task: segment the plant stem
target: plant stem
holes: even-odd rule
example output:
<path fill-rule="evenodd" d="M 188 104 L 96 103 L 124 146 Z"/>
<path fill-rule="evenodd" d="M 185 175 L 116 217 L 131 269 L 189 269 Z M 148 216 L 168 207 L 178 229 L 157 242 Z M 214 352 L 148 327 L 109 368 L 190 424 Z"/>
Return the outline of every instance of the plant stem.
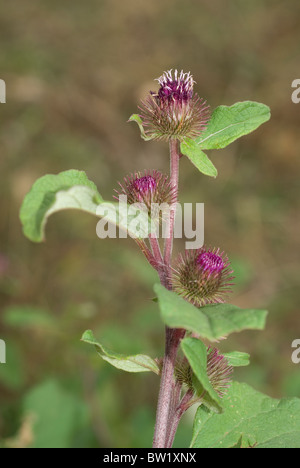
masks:
<path fill-rule="evenodd" d="M 168 225 L 168 235 L 165 242 L 164 261 L 166 266 L 170 267 L 171 258 L 173 246 L 173 239 L 176 208 L 178 193 L 179 171 L 180 147 L 180 142 L 177 140 L 170 140 L 170 182 L 172 186 L 176 191 L 176 196 L 170 210 L 170 217 Z"/>
<path fill-rule="evenodd" d="M 193 396 L 193 392 L 192 391 L 188 391 L 184 396 L 181 401 L 177 408 L 175 410 L 172 419 L 169 431 L 168 440 L 167 438 L 166 448 L 172 448 L 172 447 L 178 426 L 179 423 L 181 419 L 187 408 L 188 403 L 189 403 Z"/>
<path fill-rule="evenodd" d="M 172 399 L 172 394 L 174 390 L 174 370 L 179 343 L 185 332 L 184 330 L 178 329 L 171 329 L 166 326 L 165 352 L 160 387 L 157 410 L 155 430 L 153 444 L 153 448 L 166 448 L 169 437 L 170 411 L 170 406 Z M 171 206 L 170 215 L 168 226 L 168 234 L 165 242 L 164 257 L 164 272 L 160 276 L 162 285 L 171 291 L 172 287 L 170 282 L 171 270 L 171 260 L 173 245 L 174 227 L 176 210 L 179 174 L 180 142 L 177 140 L 170 140 L 170 180 L 172 185 L 176 191 L 176 198 Z"/>
<path fill-rule="evenodd" d="M 161 380 L 157 411 L 157 416 L 154 437 L 153 444 L 153 448 L 165 448 L 168 440 L 169 422 L 170 405 L 172 398 L 172 394 L 174 387 L 174 369 L 179 343 L 185 331 L 180 329 L 171 329 L 166 326 L 166 343 L 164 361 Z"/>
<path fill-rule="evenodd" d="M 157 262 L 157 269 L 161 269 L 163 265 L 163 259 L 160 247 L 159 242 L 157 238 L 156 234 L 152 233 L 149 236 L 149 240 L 151 247 L 153 255 Z"/>

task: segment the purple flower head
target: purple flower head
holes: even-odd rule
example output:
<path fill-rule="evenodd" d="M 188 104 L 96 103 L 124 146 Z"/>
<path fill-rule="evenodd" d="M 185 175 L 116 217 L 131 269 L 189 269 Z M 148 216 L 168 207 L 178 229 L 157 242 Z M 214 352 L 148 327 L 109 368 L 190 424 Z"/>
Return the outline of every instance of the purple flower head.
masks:
<path fill-rule="evenodd" d="M 208 347 L 207 352 L 207 374 L 211 384 L 216 392 L 222 397 L 226 394 L 231 383 L 231 378 L 233 371 L 233 367 L 229 365 L 228 361 L 225 356 L 222 355 L 217 348 Z"/>
<path fill-rule="evenodd" d="M 132 184 L 132 189 L 141 194 L 141 196 L 142 196 L 149 193 L 149 192 L 153 192 L 156 188 L 157 187 L 157 183 L 155 179 L 150 175 L 149 175 L 139 178 L 135 179 Z"/>
<path fill-rule="evenodd" d="M 207 271 L 211 274 L 215 273 L 219 273 L 224 269 L 225 265 L 223 260 L 221 256 L 215 253 L 211 252 L 202 252 L 197 256 L 196 261 L 197 265 L 205 272 Z"/>
<path fill-rule="evenodd" d="M 140 107 L 141 113 L 140 115 L 146 136 L 150 139 L 165 140 L 169 140 L 173 138 L 181 140 L 188 138 L 194 139 L 202 134 L 206 128 L 210 117 L 209 107 L 203 99 L 193 92 L 194 81 L 190 72 L 187 73 L 169 70 L 157 79 L 160 86 L 158 92 L 150 92 L 150 95 L 142 102 Z"/>
<path fill-rule="evenodd" d="M 149 213 L 155 205 L 159 205 L 166 203 L 171 205 L 176 199 L 176 190 L 170 182 L 169 177 L 156 170 L 152 171 L 144 171 L 144 173 L 138 172 L 125 177 L 123 183 L 119 183 L 119 189 L 114 191 L 118 194 L 113 197 L 119 200 L 121 195 L 127 197 L 127 202 L 129 205 L 134 204 L 142 205 Z"/>
<path fill-rule="evenodd" d="M 177 293 L 193 304 L 199 307 L 209 304 L 225 302 L 226 297 L 231 291 L 232 282 L 233 278 L 229 260 L 226 255 L 217 248 L 211 248 L 203 247 L 197 250 L 187 250 L 184 254 L 180 255 L 176 263 L 172 277 L 174 289 Z"/>
<path fill-rule="evenodd" d="M 161 77 L 156 80 L 160 83 L 160 88 L 158 92 L 158 96 L 161 101 L 171 103 L 169 102 L 176 101 L 182 103 L 192 99 L 193 93 L 193 89 L 194 81 L 192 76 L 189 71 L 189 73 L 183 73 L 183 70 L 178 76 L 178 72 L 179 71 L 175 70 L 173 78 L 172 74 L 171 70 L 164 73 Z"/>

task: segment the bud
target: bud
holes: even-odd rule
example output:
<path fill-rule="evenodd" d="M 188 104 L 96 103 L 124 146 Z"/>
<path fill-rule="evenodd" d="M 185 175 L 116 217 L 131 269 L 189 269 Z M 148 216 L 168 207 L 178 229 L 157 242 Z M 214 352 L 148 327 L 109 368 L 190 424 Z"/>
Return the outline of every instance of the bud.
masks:
<path fill-rule="evenodd" d="M 229 364 L 225 356 L 222 355 L 217 348 L 207 347 L 207 374 L 210 382 L 215 391 L 219 394 L 220 397 L 223 397 L 227 392 L 231 382 L 231 376 L 233 372 L 233 367 L 229 365 Z"/>
<path fill-rule="evenodd" d="M 114 191 L 118 194 L 115 198 L 119 199 L 120 195 L 126 196 L 128 205 L 137 204 L 145 205 L 149 213 L 152 209 L 154 204 L 159 205 L 166 203 L 172 205 L 176 200 L 176 188 L 172 186 L 168 176 L 164 175 L 158 171 L 154 170 L 152 171 L 145 171 L 144 174 L 137 172 L 129 176 L 125 177 L 123 183 L 119 183 L 120 189 Z"/>
<path fill-rule="evenodd" d="M 227 256 L 217 248 L 209 248 L 203 247 L 196 250 L 186 250 L 179 258 L 174 268 L 174 272 L 172 276 L 173 287 L 175 291 L 189 302 L 199 307 L 209 304 L 225 302 L 227 294 L 231 292 L 232 281 L 234 277 L 230 275 L 234 272 L 230 268 L 230 264 Z"/>
<path fill-rule="evenodd" d="M 193 382 L 193 371 L 187 359 L 185 357 L 180 359 L 177 359 L 174 371 L 175 376 L 176 380 L 180 385 L 185 385 L 189 391 L 194 391 Z"/>
<path fill-rule="evenodd" d="M 174 139 L 183 140 L 186 138 L 194 139 L 202 134 L 206 128 L 210 117 L 209 107 L 203 99 L 193 92 L 194 81 L 190 72 L 186 73 L 175 70 L 173 75 L 171 69 L 157 79 L 160 86 L 158 92 L 150 92 L 150 95 L 144 100 L 139 108 L 141 112 L 140 116 L 145 133 L 148 139 L 165 140 Z"/>
<path fill-rule="evenodd" d="M 221 398 L 225 395 L 230 385 L 233 371 L 233 367 L 229 365 L 228 361 L 225 356 L 222 355 L 217 348 L 213 348 L 209 346 L 207 349 L 207 365 L 206 369 L 208 378 L 213 388 Z M 187 359 L 184 358 L 177 361 L 175 368 L 175 373 L 176 381 L 182 385 L 186 386 L 188 390 L 194 393 L 195 391 L 194 384 L 193 371 Z M 198 396 L 201 400 L 203 397 L 203 388 Z M 198 400 L 193 397 L 191 402 L 195 402 Z M 197 391 L 199 392 L 199 387 Z"/>

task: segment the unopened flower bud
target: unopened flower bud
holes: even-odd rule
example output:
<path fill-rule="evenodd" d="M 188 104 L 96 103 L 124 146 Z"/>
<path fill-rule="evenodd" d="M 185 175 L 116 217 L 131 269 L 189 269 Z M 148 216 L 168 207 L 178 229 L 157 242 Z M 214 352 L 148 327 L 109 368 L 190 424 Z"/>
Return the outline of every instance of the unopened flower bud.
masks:
<path fill-rule="evenodd" d="M 172 282 L 175 291 L 189 302 L 199 307 L 203 306 L 207 304 L 220 303 L 224 302 L 227 295 L 231 290 L 233 277 L 228 258 L 220 249 L 203 247 L 197 250 L 186 250 L 184 254 L 180 256 L 174 268 L 174 272 L 172 276 Z"/>
<path fill-rule="evenodd" d="M 126 196 L 128 205 L 137 204 L 145 207 L 148 212 L 152 211 L 152 213 L 157 210 L 157 205 L 161 205 L 165 203 L 171 206 L 176 200 L 176 190 L 170 182 L 169 177 L 155 170 L 153 171 L 137 172 L 126 177 L 122 183 L 119 183 L 120 189 L 114 191 L 118 194 L 115 198 L 119 199 L 120 195 Z"/>
<path fill-rule="evenodd" d="M 218 349 L 209 346 L 207 349 L 207 361 L 206 370 L 209 381 L 213 388 L 221 398 L 225 395 L 230 385 L 233 368 L 229 363 L 226 357 L 222 355 Z M 185 357 L 182 359 L 177 361 L 175 368 L 175 376 L 178 383 L 187 387 L 188 390 L 193 392 L 195 391 L 194 382 L 193 371 L 187 359 Z M 202 399 L 205 393 L 204 389 L 201 389 L 199 394 L 199 387 L 197 390 L 199 399 Z M 197 402 L 194 398 L 190 401 Z"/>
<path fill-rule="evenodd" d="M 210 382 L 214 389 L 222 398 L 227 392 L 231 382 L 231 376 L 233 372 L 233 367 L 229 365 L 228 361 L 225 356 L 222 355 L 217 348 L 212 348 L 210 346 L 207 350 L 207 374 Z"/>

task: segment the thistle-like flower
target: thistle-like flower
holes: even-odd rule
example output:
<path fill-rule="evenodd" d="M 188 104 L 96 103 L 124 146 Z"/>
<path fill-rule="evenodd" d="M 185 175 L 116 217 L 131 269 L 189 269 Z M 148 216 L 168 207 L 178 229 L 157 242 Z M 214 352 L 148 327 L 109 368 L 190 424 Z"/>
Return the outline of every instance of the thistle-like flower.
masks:
<path fill-rule="evenodd" d="M 219 248 L 209 248 L 203 247 L 197 250 L 186 250 L 184 254 L 180 255 L 174 268 L 172 279 L 174 290 L 186 300 L 199 307 L 203 306 L 207 304 L 220 303 L 224 302 L 228 293 L 231 292 L 232 280 L 234 279 L 228 258 Z"/>
<path fill-rule="evenodd" d="M 233 372 L 233 367 L 229 365 L 228 361 L 225 356 L 222 355 L 217 348 L 208 347 L 207 352 L 207 374 L 210 382 L 216 392 L 222 397 L 226 394 L 231 382 L 231 376 Z"/>
<path fill-rule="evenodd" d="M 159 206 L 165 203 L 171 206 L 176 200 L 176 188 L 172 186 L 169 177 L 156 170 L 151 171 L 137 172 L 124 178 L 123 184 L 119 182 L 120 189 L 115 191 L 117 195 L 115 198 L 119 200 L 121 195 L 127 197 L 127 203 L 130 205 L 135 203 L 145 208 L 148 212 L 152 212 L 153 215 Z"/>
<path fill-rule="evenodd" d="M 186 138 L 194 139 L 203 133 L 207 126 L 210 116 L 209 107 L 203 99 L 193 92 L 194 81 L 190 72 L 186 73 L 175 70 L 174 75 L 170 69 L 157 79 L 160 86 L 158 92 L 150 92 L 150 95 L 144 100 L 139 108 L 141 111 L 140 117 L 147 139 L 165 140 L 174 139 L 183 140 Z"/>
<path fill-rule="evenodd" d="M 225 395 L 230 385 L 233 368 L 229 363 L 225 356 L 223 356 L 217 348 L 213 348 L 209 346 L 207 349 L 207 376 L 213 388 L 221 398 Z M 181 385 L 185 385 L 190 392 L 195 392 L 194 383 L 193 371 L 189 363 L 186 358 L 184 358 L 178 362 L 175 368 L 175 375 L 176 379 Z M 204 395 L 203 395 L 201 390 L 198 398 L 202 399 Z M 191 402 L 195 402 L 199 399 L 191 398 Z M 197 391 L 199 394 L 199 389 Z"/>

